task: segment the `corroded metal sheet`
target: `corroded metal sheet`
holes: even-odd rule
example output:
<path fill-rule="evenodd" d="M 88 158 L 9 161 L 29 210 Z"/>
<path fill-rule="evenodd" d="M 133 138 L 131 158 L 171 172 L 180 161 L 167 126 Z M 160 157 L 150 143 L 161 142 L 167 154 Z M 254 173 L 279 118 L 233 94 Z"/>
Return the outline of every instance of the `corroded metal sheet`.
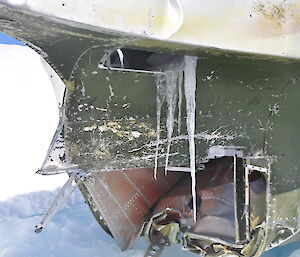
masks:
<path fill-rule="evenodd" d="M 157 181 L 153 176 L 153 169 L 135 169 L 137 170 L 115 171 L 92 174 L 90 178 L 85 181 L 86 186 L 93 197 L 112 234 L 123 250 L 130 248 L 142 232 L 144 224 L 149 218 L 152 209 L 156 202 L 180 180 L 184 174 L 183 173 L 171 174 L 165 177 L 163 169 L 159 169 Z"/>
<path fill-rule="evenodd" d="M 93 173 L 84 183 L 94 200 L 114 237 L 119 243 L 122 249 L 130 248 L 140 234 L 145 224 L 151 216 L 156 215 L 165 210 L 170 209 L 178 213 L 177 217 L 173 222 L 180 220 L 182 226 L 191 226 L 188 232 L 213 236 L 235 243 L 236 237 L 234 185 L 233 180 L 233 158 L 223 158 L 208 162 L 206 166 L 206 170 L 197 173 L 197 185 L 196 189 L 198 202 L 197 203 L 197 222 L 193 223 L 192 206 L 192 197 L 190 188 L 191 178 L 188 173 L 178 172 L 168 172 L 166 176 L 163 169 L 159 169 L 156 181 L 153 176 L 153 169 L 142 169 Z"/>
<path fill-rule="evenodd" d="M 152 169 L 155 164 L 157 126 L 156 87 L 154 73 L 103 68 L 101 60 L 117 49 L 127 49 L 177 55 L 192 55 L 198 57 L 197 79 L 195 140 L 197 164 L 209 164 L 211 159 L 224 157 L 241 158 L 244 163 L 234 172 L 233 189 L 231 181 L 220 186 L 216 180 L 213 189 L 199 189 L 203 198 L 198 211 L 208 213 L 222 206 L 220 211 L 228 226 L 218 246 L 226 254 L 230 255 L 232 248 L 245 256 L 259 255 L 265 250 L 296 239 L 299 234 L 300 159 L 299 144 L 299 80 L 300 76 L 299 53 L 299 4 L 295 1 L 228 1 L 213 1 L 208 5 L 203 1 L 134 1 L 136 6 L 143 5 L 140 14 L 147 19 L 136 22 L 137 16 L 131 15 L 127 22 L 119 22 L 117 17 L 124 21 L 124 8 L 130 13 L 130 6 L 123 1 L 113 1 L 112 6 L 120 5 L 120 9 L 112 8 L 107 16 L 98 13 L 107 9 L 97 9 L 93 15 L 86 9 L 103 5 L 103 1 L 85 1 L 85 8 L 75 8 L 78 3 L 52 1 L 40 2 L 27 0 L 27 5 L 10 5 L 11 1 L 0 2 L 0 26 L 1 30 L 25 42 L 42 56 L 53 68 L 44 62 L 50 76 L 56 70 L 66 87 L 65 92 L 59 94 L 60 120 L 58 129 L 40 173 L 46 174 L 73 171 L 90 174 L 96 184 L 87 181 L 88 189 L 84 193 L 96 217 L 104 216 L 114 235 L 124 249 L 131 245 L 140 233 L 145 221 L 154 224 L 148 229 L 162 229 L 170 242 L 174 242 L 174 231 L 179 228 L 174 220 L 166 227 L 155 218 L 147 216 L 155 201 L 159 201 L 161 205 L 155 206 L 157 215 L 168 215 L 167 207 L 177 210 L 176 215 L 190 217 L 190 187 L 168 189 L 164 196 L 149 196 L 150 205 L 141 195 L 140 179 L 130 185 L 126 175 L 134 182 L 135 176 L 130 173 L 139 168 L 141 174 L 148 169 L 146 181 L 152 181 Z M 180 131 L 176 120 L 172 141 L 169 163 L 175 170 L 189 163 L 187 132 L 183 126 Z M 219 223 L 212 216 L 205 216 L 206 221 L 187 235 L 187 247 L 194 247 L 195 252 L 203 255 L 205 250 L 212 254 L 212 248 L 199 249 L 200 233 L 209 233 L 205 225 L 211 222 L 216 229 Z M 158 166 L 164 166 L 166 161 L 167 123 L 166 106 L 163 105 L 161 119 L 161 140 L 158 153 Z M 229 242 L 222 242 L 227 238 L 233 239 L 232 220 L 227 219 L 227 209 L 238 194 L 242 201 L 236 201 L 235 224 L 242 232 L 236 233 L 241 240 L 234 246 Z M 138 192 L 137 210 L 141 216 L 126 209 L 127 202 Z M 124 193 L 114 183 L 115 177 L 127 183 Z M 105 213 L 106 206 L 119 209 L 126 215 Z M 210 175 L 217 174 L 222 182 L 222 174 L 231 168 L 225 165 L 218 174 L 208 168 Z M 213 177 L 197 179 L 201 188 L 201 181 L 212 181 Z M 224 207 L 220 200 L 223 196 L 229 199 Z M 123 226 L 129 232 L 123 237 L 116 234 L 124 234 Z M 186 113 L 182 111 L 182 125 L 185 121 Z M 262 176 L 257 178 L 253 174 L 258 171 Z M 109 172 L 116 174 L 110 178 Z M 243 231 L 251 230 L 250 235 Z M 50 8 L 43 8 L 46 3 Z M 108 199 L 108 203 L 100 204 Z"/>

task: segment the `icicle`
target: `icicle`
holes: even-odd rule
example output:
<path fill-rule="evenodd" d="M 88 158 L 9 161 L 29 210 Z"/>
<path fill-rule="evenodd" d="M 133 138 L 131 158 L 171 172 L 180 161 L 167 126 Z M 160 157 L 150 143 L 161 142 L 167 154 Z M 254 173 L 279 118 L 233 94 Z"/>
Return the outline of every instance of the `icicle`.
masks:
<path fill-rule="evenodd" d="M 167 173 L 167 169 L 169 160 L 169 156 L 171 144 L 171 140 L 174 128 L 174 123 L 175 111 L 177 99 L 177 86 L 176 82 L 177 82 L 178 73 L 175 69 L 174 71 L 166 72 L 166 92 L 167 112 L 167 119 L 166 123 L 167 131 L 167 149 L 166 153 L 165 170 L 165 176 Z"/>
<path fill-rule="evenodd" d="M 166 123 L 167 131 L 167 146 L 165 168 L 165 174 L 166 174 L 168 166 L 171 143 L 171 140 L 174 128 L 174 120 L 176 105 L 178 106 L 178 133 L 180 133 L 181 125 L 182 86 L 183 74 L 184 70 L 184 88 L 186 103 L 187 118 L 186 122 L 189 144 L 190 168 L 192 183 L 193 213 L 194 220 L 196 221 L 197 210 L 196 201 L 196 181 L 195 156 L 196 158 L 194 137 L 195 129 L 195 106 L 196 78 L 196 71 L 197 57 L 187 56 L 183 59 L 179 56 L 171 60 L 173 61 L 166 65 L 161 70 L 165 73 L 157 75 L 155 81 L 157 88 L 157 130 L 156 147 L 155 158 L 154 177 L 156 180 L 157 174 L 160 137 L 161 112 L 163 104 L 166 100 L 167 106 L 167 119 Z"/>
<path fill-rule="evenodd" d="M 171 144 L 171 140 L 174 128 L 175 111 L 176 107 L 178 91 L 178 81 L 181 75 L 181 84 L 182 82 L 182 76 L 184 65 L 184 60 L 182 56 L 174 56 L 165 63 L 163 63 L 160 69 L 163 74 L 156 75 L 156 79 L 155 81 L 157 88 L 157 128 L 156 151 L 155 156 L 154 179 L 157 175 L 158 158 L 160 135 L 160 129 L 161 109 L 165 100 L 167 104 L 167 119 L 166 123 L 167 131 L 167 145 L 165 167 L 165 174 L 167 174 L 167 170 L 169 159 L 170 150 Z M 182 95 L 182 92 L 179 93 Z"/>
<path fill-rule="evenodd" d="M 190 164 L 192 184 L 191 192 L 192 190 L 193 206 L 193 213 L 194 221 L 196 221 L 197 208 L 196 203 L 196 181 L 195 158 L 196 157 L 195 150 L 195 144 L 194 140 L 195 126 L 195 102 L 196 80 L 196 71 L 197 57 L 185 56 L 184 80 L 184 85 L 186 102 L 186 106 L 187 118 L 186 123 L 188 135 L 189 145 Z"/>
<path fill-rule="evenodd" d="M 164 78 L 164 76 L 162 75 L 157 75 L 155 78 L 155 82 L 157 89 L 157 97 L 156 101 L 157 107 L 157 131 L 156 146 L 155 159 L 154 176 L 155 180 L 157 177 L 158 159 L 158 154 L 160 138 L 160 128 L 161 112 L 162 106 L 165 100 L 165 89 L 163 84 Z"/>
<path fill-rule="evenodd" d="M 181 113 L 182 97 L 182 87 L 183 75 L 183 71 L 180 71 L 178 79 L 178 121 L 177 119 L 178 125 L 178 134 L 180 134 L 181 130 Z"/>

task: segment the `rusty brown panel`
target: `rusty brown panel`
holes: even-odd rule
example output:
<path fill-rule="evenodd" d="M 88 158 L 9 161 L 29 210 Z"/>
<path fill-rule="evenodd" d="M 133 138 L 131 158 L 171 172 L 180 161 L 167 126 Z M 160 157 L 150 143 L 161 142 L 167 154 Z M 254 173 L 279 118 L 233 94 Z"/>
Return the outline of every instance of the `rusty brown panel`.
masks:
<path fill-rule="evenodd" d="M 203 216 L 212 214 L 221 213 L 225 214 L 227 212 L 233 211 L 234 209 L 234 187 L 233 183 L 225 183 L 227 184 L 216 186 L 218 187 L 206 190 L 202 190 L 199 194 L 201 195 L 201 206 L 198 214 L 200 217 Z"/>
<path fill-rule="evenodd" d="M 93 174 L 85 183 L 89 191 L 93 197 L 112 234 L 123 250 L 130 248 L 139 236 L 144 223 L 149 219 L 151 209 L 161 196 L 171 189 L 184 174 L 182 173 L 169 173 L 166 177 L 162 168 L 158 170 L 158 176 L 156 180 L 153 177 L 153 169 L 140 169 L 121 171 L 101 172 Z"/>
<path fill-rule="evenodd" d="M 202 171 L 197 174 L 197 188 L 205 189 L 211 187 L 215 187 L 215 186 L 227 183 L 231 183 L 233 180 L 233 158 L 231 157 L 223 157 L 223 158 L 212 160 L 211 160 L 204 166 L 206 167 L 205 171 Z"/>
<path fill-rule="evenodd" d="M 159 200 L 155 207 L 154 213 L 158 213 L 168 208 L 178 211 L 180 217 L 187 221 L 180 220 L 192 226 L 191 232 L 198 233 L 204 235 L 216 236 L 225 240 L 235 241 L 235 223 L 234 200 L 233 167 L 233 158 L 225 158 L 213 160 L 206 164 L 206 169 L 197 173 L 196 179 L 197 179 L 196 189 L 197 195 L 197 223 L 193 222 L 191 186 L 191 181 L 190 174 L 185 174 L 176 185 L 175 187 Z M 170 217 L 167 218 L 170 222 Z"/>
<path fill-rule="evenodd" d="M 196 189 L 198 197 L 207 199 L 210 195 L 212 197 L 215 195 L 223 195 L 226 191 L 223 185 L 228 184 L 226 188 L 233 192 L 233 159 L 228 157 L 217 159 L 209 161 L 206 165 L 206 169 L 203 171 L 197 172 L 196 179 Z M 183 204 L 187 205 L 192 198 L 191 193 L 191 178 L 189 174 L 185 173 L 178 184 L 170 191 L 164 196 L 163 196 L 155 207 L 155 212 L 159 212 L 167 207 L 172 208 L 178 210 L 183 210 Z M 225 197 L 233 199 L 233 194 L 228 196 L 228 191 Z"/>
<path fill-rule="evenodd" d="M 124 250 L 130 248 L 139 236 L 144 223 L 154 214 L 166 209 L 168 207 L 178 211 L 181 217 L 187 219 L 192 218 L 191 199 L 191 178 L 189 173 L 179 172 L 168 172 L 167 176 L 164 175 L 164 168 L 159 168 L 157 180 L 153 179 L 153 169 L 140 169 L 94 173 L 85 183 L 98 206 L 113 236 L 119 243 L 120 247 Z M 233 163 L 232 158 L 223 158 L 212 160 L 206 164 L 206 170 L 197 173 L 197 183 L 196 187 L 198 200 L 198 210 L 199 224 L 201 223 L 200 219 L 208 215 L 212 216 L 223 215 L 234 215 L 234 208 L 232 207 L 234 199 L 233 194 L 234 190 L 233 183 Z M 194 224 L 194 231 L 202 231 L 197 224 Z M 232 219 L 228 218 L 225 222 L 230 223 Z"/>

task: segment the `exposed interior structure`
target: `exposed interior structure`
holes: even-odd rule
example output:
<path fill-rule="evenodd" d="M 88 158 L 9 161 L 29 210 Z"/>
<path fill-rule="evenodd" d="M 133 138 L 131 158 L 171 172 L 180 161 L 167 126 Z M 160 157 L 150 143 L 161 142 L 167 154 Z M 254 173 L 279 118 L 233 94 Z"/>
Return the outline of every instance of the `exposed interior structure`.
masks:
<path fill-rule="evenodd" d="M 145 256 L 158 256 L 166 245 L 181 244 L 186 249 L 201 256 L 259 256 L 266 250 L 297 239 L 300 229 L 299 129 L 300 125 L 299 106 L 300 85 L 299 8 L 293 0 L 278 2 L 248 0 L 242 3 L 236 0 L 208 2 L 204 0 L 169 0 L 119 1 L 89 0 L 62 5 L 60 0 L 28 1 L 23 5 L 14 4 L 9 0 L 0 0 L 0 29 L 26 43 L 38 53 L 57 93 L 60 121 L 45 160 L 38 173 L 48 175 L 66 172 L 71 176 L 35 230 L 39 232 L 74 190 L 79 187 L 94 216 L 101 226 L 116 239 L 121 249 L 130 249 L 139 236 L 144 236 L 150 245 Z"/>
<path fill-rule="evenodd" d="M 224 157 L 212 160 L 205 164 L 205 169 L 198 171 L 196 175 L 197 183 L 196 187 L 197 197 L 197 222 L 193 221 L 193 210 L 192 197 L 190 188 L 191 178 L 189 172 L 171 171 L 164 175 L 164 168 L 159 168 L 157 179 L 153 179 L 153 169 L 138 169 L 134 170 L 105 172 L 98 175 L 93 175 L 85 181 L 86 184 L 93 183 L 96 191 L 90 192 L 97 203 L 101 203 L 98 207 L 111 233 L 123 249 L 130 247 L 141 233 L 148 239 L 151 246 L 156 245 L 157 249 L 161 249 L 161 240 L 165 241 L 164 245 L 174 245 L 180 243 L 185 244 L 187 248 L 213 255 L 219 255 L 221 250 L 220 245 L 241 252 L 243 248 L 249 241 L 251 233 L 255 233 L 255 227 L 263 222 L 263 217 L 257 212 L 258 208 L 265 208 L 266 198 L 266 181 L 265 174 L 254 170 L 249 170 L 248 179 L 245 179 L 246 171 L 244 159 L 233 157 Z M 242 187 L 241 180 L 249 182 L 249 186 Z M 158 256 L 158 250 L 154 252 L 148 256 Z"/>
<path fill-rule="evenodd" d="M 99 68 L 105 68 L 119 70 L 125 70 L 139 72 L 162 72 L 166 65 L 170 63 L 174 62 L 174 60 L 178 59 L 178 55 L 159 52 L 141 50 L 137 50 L 128 48 L 119 48 L 112 51 L 107 52 L 99 62 Z"/>

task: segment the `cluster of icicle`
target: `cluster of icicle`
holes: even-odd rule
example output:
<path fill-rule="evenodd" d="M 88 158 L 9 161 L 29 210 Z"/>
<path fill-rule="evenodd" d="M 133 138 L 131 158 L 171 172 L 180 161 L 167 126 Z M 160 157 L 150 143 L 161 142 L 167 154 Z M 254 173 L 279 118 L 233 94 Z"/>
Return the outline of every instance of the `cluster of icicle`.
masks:
<path fill-rule="evenodd" d="M 184 79 L 184 92 L 186 103 L 186 114 L 187 112 L 186 125 L 188 134 L 189 146 L 190 168 L 192 183 L 193 213 L 194 221 L 196 221 L 196 192 L 195 147 L 194 139 L 195 127 L 195 106 L 196 78 L 196 71 L 197 57 L 187 56 L 179 57 L 163 69 L 163 73 L 156 75 L 155 81 L 157 88 L 157 134 L 156 147 L 155 160 L 154 177 L 157 178 L 158 155 L 160 140 L 161 112 L 163 104 L 167 103 L 167 119 L 166 123 L 167 131 L 167 146 L 165 166 L 165 174 L 167 173 L 171 143 L 174 127 L 176 105 L 178 109 L 177 124 L 178 122 L 178 134 L 180 134 L 181 122 L 181 109 L 183 93 L 182 90 L 182 83 Z"/>

